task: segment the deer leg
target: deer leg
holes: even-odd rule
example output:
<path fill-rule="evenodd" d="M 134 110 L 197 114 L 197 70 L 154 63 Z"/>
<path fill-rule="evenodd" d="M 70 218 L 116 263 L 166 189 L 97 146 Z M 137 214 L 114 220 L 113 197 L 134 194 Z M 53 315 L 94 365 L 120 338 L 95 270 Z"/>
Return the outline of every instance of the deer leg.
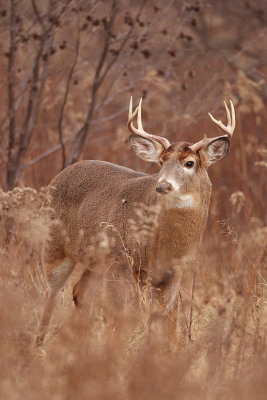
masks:
<path fill-rule="evenodd" d="M 46 300 L 39 326 L 39 331 L 37 336 L 36 341 L 37 346 L 42 346 L 48 327 L 56 301 L 56 297 L 59 292 L 63 287 L 66 281 L 70 275 L 73 270 L 75 265 L 74 261 L 68 258 L 64 258 L 56 263 L 46 265 L 47 275 L 48 291 Z"/>
<path fill-rule="evenodd" d="M 80 279 L 75 285 L 73 289 L 73 300 L 76 307 L 76 309 L 80 309 L 82 306 L 88 284 L 88 282 L 91 276 L 91 271 L 88 269 L 86 269 L 83 273 Z"/>
<path fill-rule="evenodd" d="M 180 291 L 181 286 L 181 278 L 179 277 L 180 279 L 177 279 L 168 286 L 164 294 L 164 313 L 167 314 L 171 311 L 177 306 L 177 302 Z"/>

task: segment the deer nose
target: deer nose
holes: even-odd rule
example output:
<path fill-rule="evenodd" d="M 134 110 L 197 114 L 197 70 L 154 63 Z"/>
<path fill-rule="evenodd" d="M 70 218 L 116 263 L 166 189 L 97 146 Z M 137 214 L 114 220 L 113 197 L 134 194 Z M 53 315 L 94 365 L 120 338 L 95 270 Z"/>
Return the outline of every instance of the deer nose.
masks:
<path fill-rule="evenodd" d="M 156 191 L 161 194 L 166 194 L 172 191 L 173 189 L 173 188 L 172 184 L 166 181 L 163 181 L 159 183 L 156 188 Z"/>

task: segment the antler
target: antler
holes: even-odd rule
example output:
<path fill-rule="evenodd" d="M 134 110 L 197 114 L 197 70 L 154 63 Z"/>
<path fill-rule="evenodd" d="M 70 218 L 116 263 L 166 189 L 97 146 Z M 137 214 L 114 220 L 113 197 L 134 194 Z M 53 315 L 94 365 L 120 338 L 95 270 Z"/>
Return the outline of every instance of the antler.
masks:
<path fill-rule="evenodd" d="M 228 137 L 231 138 L 232 136 L 236 125 L 235 112 L 234 106 L 232 101 L 230 99 L 231 111 L 231 115 L 230 112 L 225 101 L 224 100 L 224 105 L 226 110 L 227 116 L 227 126 L 224 125 L 220 120 L 216 120 L 210 113 L 208 113 L 212 121 L 217 125 L 224 131 L 226 132 Z"/>
<path fill-rule="evenodd" d="M 212 138 L 208 138 L 207 139 L 206 134 L 202 140 L 190 146 L 190 148 L 194 151 L 196 151 L 206 146 L 210 143 L 217 139 L 225 137 L 232 138 L 236 124 L 235 111 L 234 106 L 232 101 L 230 100 L 231 109 L 231 113 L 226 103 L 225 101 L 224 103 L 225 107 L 227 116 L 227 125 L 224 125 L 221 121 L 216 119 L 209 113 L 208 113 L 212 121 L 217 125 L 225 132 L 226 132 L 226 135 L 224 135 Z"/>
<path fill-rule="evenodd" d="M 133 113 L 132 108 L 132 97 L 131 95 L 129 107 L 128 121 L 127 125 L 130 132 L 145 138 L 156 141 L 162 145 L 165 149 L 169 147 L 171 145 L 168 139 L 167 139 L 163 137 L 147 133 L 143 128 L 142 123 L 141 109 L 142 107 L 142 97 L 140 100 L 138 105 L 134 111 Z M 137 113 L 137 127 L 136 129 L 133 125 L 133 120 L 135 117 Z"/>

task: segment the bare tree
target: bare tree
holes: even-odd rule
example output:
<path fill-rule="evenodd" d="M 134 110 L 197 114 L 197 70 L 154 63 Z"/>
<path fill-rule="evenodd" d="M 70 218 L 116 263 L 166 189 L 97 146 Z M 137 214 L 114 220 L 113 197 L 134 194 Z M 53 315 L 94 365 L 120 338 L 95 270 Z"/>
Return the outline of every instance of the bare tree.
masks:
<path fill-rule="evenodd" d="M 214 111 L 225 97 L 235 97 L 256 110 L 263 106 L 266 96 L 266 73 L 265 28 L 266 16 L 264 11 L 256 2 L 226 1 L 222 7 L 221 1 L 185 2 L 146 0 L 111 0 L 103 2 L 99 0 L 65 0 L 61 1 L 11 0 L 8 9 L 0 2 L 0 17 L 4 22 L 0 28 L 2 40 L 6 48 L 5 61 L 6 74 L 2 81 L 2 89 L 7 95 L 0 113 L 1 169 L 4 175 L 6 188 L 11 189 L 17 184 L 27 168 L 54 154 L 57 170 L 66 167 L 81 158 L 83 152 L 88 152 L 98 130 L 99 134 L 98 140 L 108 140 L 108 133 L 123 122 L 115 121 L 126 112 L 125 101 L 131 91 L 136 90 L 139 95 L 148 96 L 154 113 L 159 114 L 157 120 L 170 135 L 176 135 L 191 124 L 204 117 L 207 109 Z M 245 27 L 242 23 L 244 17 L 250 23 Z"/>
<path fill-rule="evenodd" d="M 104 39 L 99 59 L 96 65 L 89 101 L 88 110 L 84 123 L 75 136 L 74 147 L 71 153 L 64 163 L 64 167 L 69 165 L 78 160 L 83 148 L 86 139 L 89 133 L 91 124 L 97 104 L 98 97 L 100 88 L 107 75 L 108 75 L 113 65 L 121 55 L 134 30 L 135 25 L 141 14 L 147 0 L 143 0 L 140 7 L 125 36 L 121 40 L 119 47 L 113 51 L 110 58 L 109 55 L 115 34 L 113 30 L 117 11 L 117 1 L 113 0 L 109 14 L 104 23 Z"/>
<path fill-rule="evenodd" d="M 23 167 L 21 161 L 27 151 L 33 132 L 36 123 L 38 119 L 43 99 L 43 94 L 46 81 L 48 74 L 48 70 L 50 59 L 48 55 L 52 47 L 56 28 L 59 22 L 59 18 L 63 15 L 68 6 L 70 1 L 58 11 L 56 2 L 52 0 L 49 1 L 47 13 L 43 16 L 39 11 L 35 0 L 31 0 L 32 7 L 36 18 L 35 23 L 39 23 L 40 33 L 35 33 L 35 38 L 38 44 L 34 55 L 30 73 L 31 76 L 27 83 L 26 93 L 24 93 L 23 116 L 20 120 L 20 124 L 18 127 L 17 118 L 18 111 L 16 108 L 15 88 L 16 84 L 16 79 L 15 68 L 19 42 L 25 40 L 25 37 L 21 37 L 18 27 L 20 20 L 18 12 L 18 2 L 15 0 L 11 0 L 10 5 L 10 21 L 9 25 L 10 35 L 10 43 L 8 55 L 8 98 L 9 120 L 8 148 L 7 169 L 7 186 L 10 190 L 16 184 L 20 176 Z"/>

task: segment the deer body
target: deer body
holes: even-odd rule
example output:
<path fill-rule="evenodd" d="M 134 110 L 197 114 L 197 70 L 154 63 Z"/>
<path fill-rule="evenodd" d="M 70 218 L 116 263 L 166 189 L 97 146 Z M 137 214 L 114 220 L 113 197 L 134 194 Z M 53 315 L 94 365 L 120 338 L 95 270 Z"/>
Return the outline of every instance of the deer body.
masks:
<path fill-rule="evenodd" d="M 164 264 L 165 268 L 170 267 L 172 260 L 180 258 L 192 251 L 199 242 L 205 225 L 210 195 L 210 183 L 207 175 L 203 173 L 202 180 L 199 184 L 203 189 L 200 196 L 198 192 L 194 206 L 189 206 L 185 203 L 180 206 L 179 201 L 172 195 L 171 202 L 155 192 L 158 181 L 158 174 L 150 175 L 142 173 L 117 165 L 101 161 L 89 161 L 85 160 L 74 164 L 64 170 L 51 181 L 52 206 L 56 216 L 62 223 L 66 235 L 61 235 L 56 231 L 52 236 L 51 241 L 52 245 L 48 246 L 45 255 L 49 262 L 56 254 L 69 258 L 75 262 L 88 263 L 88 253 L 86 248 L 90 243 L 90 239 L 100 232 L 102 223 L 106 222 L 114 226 L 120 235 L 126 247 L 133 259 L 140 258 L 140 254 L 144 252 L 142 268 L 147 270 L 149 262 L 149 253 L 157 251 L 157 258 L 160 264 Z M 159 215 L 157 235 L 149 238 L 147 242 L 137 248 L 137 243 L 133 240 L 129 221 L 136 218 L 136 204 L 142 204 L 149 207 L 158 204 L 162 209 Z M 81 231 L 83 235 L 83 248 L 81 248 L 80 237 Z M 117 243 L 117 247 L 121 247 L 121 243 Z"/>
<path fill-rule="evenodd" d="M 86 248 L 81 252 L 79 241 L 79 235 L 82 231 L 84 238 L 84 246 L 89 245 L 90 239 L 96 236 L 105 227 L 100 224 L 108 223 L 114 226 L 121 235 L 123 240 L 128 248 L 130 245 L 127 233 L 127 226 L 129 218 L 133 217 L 136 203 L 142 203 L 148 205 L 155 203 L 156 193 L 155 191 L 156 181 L 154 177 L 146 174 L 140 173 L 124 167 L 106 162 L 100 161 L 86 161 L 76 163 L 62 171 L 51 183 L 52 191 L 52 207 L 55 211 L 55 215 L 62 221 L 64 229 L 67 230 L 68 244 L 65 242 L 62 249 L 66 256 L 70 257 L 76 262 L 85 262 L 88 255 Z M 153 188 L 155 193 L 154 198 L 150 199 Z"/>
<path fill-rule="evenodd" d="M 127 251 L 133 261 L 133 268 L 137 271 L 146 271 L 153 286 L 161 286 L 167 282 L 166 276 L 173 276 L 174 268 L 181 263 L 184 258 L 194 253 L 199 245 L 207 217 L 211 191 L 211 185 L 207 172 L 208 166 L 224 158 L 227 154 L 230 142 L 228 136 L 231 136 L 235 123 L 233 104 L 231 117 L 227 107 L 228 124 L 226 128 L 220 121 L 213 120 L 228 134 L 212 139 L 205 139 L 193 145 L 186 142 L 171 144 L 167 139 L 146 133 L 143 129 L 141 119 L 141 101 L 134 112 L 130 103 L 128 127 L 132 133 L 129 139 L 130 144 L 136 155 L 144 160 L 159 163 L 162 167 L 158 174 L 150 175 L 117 165 L 102 161 L 81 161 L 67 168 L 57 175 L 51 183 L 51 206 L 59 223 L 52 227 L 50 240 L 44 246 L 43 260 L 47 278 L 49 291 L 42 317 L 37 342 L 42 343 L 54 307 L 55 297 L 79 261 L 89 267 L 76 288 L 75 299 L 85 290 L 87 280 L 90 278 L 90 268 L 98 268 L 92 261 L 93 255 L 87 253 L 91 242 L 105 227 L 105 223 L 113 226 L 118 234 L 114 234 L 115 239 L 111 252 L 115 258 L 123 251 Z M 131 229 L 131 222 L 136 219 L 136 205 L 143 205 L 147 207 L 158 207 L 157 220 L 153 234 L 138 240 Z M 132 122 L 138 112 L 138 128 L 133 127 Z"/>

